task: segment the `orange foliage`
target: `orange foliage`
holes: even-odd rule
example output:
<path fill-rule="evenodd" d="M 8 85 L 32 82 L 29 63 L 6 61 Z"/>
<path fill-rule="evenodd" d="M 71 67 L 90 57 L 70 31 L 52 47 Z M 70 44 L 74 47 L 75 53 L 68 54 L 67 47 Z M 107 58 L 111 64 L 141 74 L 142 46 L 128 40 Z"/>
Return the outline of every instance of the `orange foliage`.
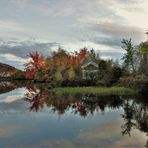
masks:
<path fill-rule="evenodd" d="M 33 53 L 35 52 L 31 53 L 29 53 L 29 57 L 31 58 L 31 61 L 27 62 L 29 63 L 24 64 L 26 70 L 25 77 L 28 78 L 34 78 L 37 71 L 40 70 L 44 69 L 45 63 L 45 61 L 42 55 L 41 55 L 37 52 Z"/>
<path fill-rule="evenodd" d="M 77 68 L 79 67 L 82 61 L 83 61 L 88 57 L 89 53 L 85 47 L 83 50 L 82 48 L 79 52 L 75 52 L 75 55 L 72 55 L 69 60 L 70 65 L 71 65 Z"/>
<path fill-rule="evenodd" d="M 53 55 L 52 56 L 47 58 L 45 64 L 46 65 L 45 68 L 46 73 L 51 73 L 49 72 L 53 73 L 58 69 L 62 71 L 63 70 L 69 67 L 70 67 L 69 60 L 70 55 L 65 51 L 61 49 L 60 48 L 57 52 L 53 52 Z"/>
<path fill-rule="evenodd" d="M 71 67 L 78 68 L 80 67 L 82 61 L 83 61 L 88 57 L 89 53 L 87 49 L 85 47 L 78 52 L 76 52 L 72 55 L 67 52 L 66 51 L 62 49 L 58 49 L 58 51 L 52 53 L 54 54 L 50 57 L 45 58 L 37 52 L 33 53 L 29 53 L 29 56 L 31 59 L 32 60 L 25 64 L 26 74 L 25 73 L 26 78 L 34 78 L 36 74 L 36 72 L 41 71 L 42 71 L 43 74 L 48 75 L 48 76 L 53 74 L 58 68 L 61 71 L 63 71 Z"/>

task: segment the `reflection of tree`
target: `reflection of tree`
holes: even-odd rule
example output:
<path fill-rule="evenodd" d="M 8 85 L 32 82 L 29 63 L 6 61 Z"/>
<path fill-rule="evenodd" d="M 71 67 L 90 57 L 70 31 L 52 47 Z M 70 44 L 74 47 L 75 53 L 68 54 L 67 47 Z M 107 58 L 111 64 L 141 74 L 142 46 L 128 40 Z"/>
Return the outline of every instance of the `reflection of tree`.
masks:
<path fill-rule="evenodd" d="M 138 129 L 143 132 L 147 134 L 148 136 L 148 107 L 146 103 L 147 102 L 141 102 L 137 103 L 136 100 L 126 100 L 123 105 L 124 110 L 124 114 L 122 116 L 125 121 L 125 124 L 121 127 L 122 129 L 122 134 L 125 135 L 131 135 L 131 131 L 134 129 Z M 145 146 L 148 147 L 148 140 Z"/>
<path fill-rule="evenodd" d="M 79 115 L 84 117 L 88 115 L 88 114 L 92 114 L 96 111 L 99 111 L 104 112 L 104 111 L 106 107 L 113 108 L 120 107 L 123 101 L 119 98 L 115 96 L 102 96 L 102 97 L 95 95 L 62 95 L 58 96 L 54 94 L 56 93 L 50 91 L 44 87 L 44 89 L 40 86 L 39 92 L 37 88 L 34 87 L 28 88 L 28 93 L 24 94 L 26 95 L 26 100 L 30 102 L 31 103 L 30 110 L 33 111 L 38 111 L 42 109 L 43 109 L 44 105 L 48 106 L 51 110 L 58 113 L 58 114 L 62 114 L 66 112 L 64 111 L 70 110 L 75 114 L 79 114 Z"/>
<path fill-rule="evenodd" d="M 75 114 L 77 114 L 83 117 L 85 117 L 89 115 L 89 114 L 93 114 L 95 111 L 99 112 L 103 112 L 108 108 L 114 108 L 112 109 L 118 108 L 122 106 L 124 110 L 124 114 L 122 116 L 123 120 L 124 118 L 125 124 L 121 127 L 122 129 L 122 134 L 125 135 L 131 135 L 131 131 L 135 129 L 138 129 L 148 134 L 148 107 L 147 103 L 138 100 L 126 99 L 122 99 L 122 97 L 116 96 L 107 96 L 87 95 L 59 95 L 61 96 L 55 95 L 55 93 L 51 91 L 49 91 L 48 87 L 44 86 L 34 87 L 36 86 L 29 86 L 31 87 L 27 87 L 28 91 L 28 93 L 26 93 L 26 101 L 27 101 L 31 102 L 30 111 L 41 111 L 44 107 L 45 106 L 49 107 L 52 111 L 57 113 L 59 114 L 63 114 L 68 110 Z M 145 146 L 146 147 L 148 147 L 148 141 Z"/>
<path fill-rule="evenodd" d="M 148 148 L 148 139 L 145 146 L 147 148 Z"/>
<path fill-rule="evenodd" d="M 130 104 L 129 100 L 126 100 L 123 106 L 125 114 L 122 115 L 123 119 L 124 117 L 125 123 L 122 127 L 122 131 L 123 129 L 122 134 L 125 135 L 127 134 L 130 135 L 130 133 L 133 127 L 136 125 L 133 120 L 134 112 L 133 104 Z"/>
<path fill-rule="evenodd" d="M 17 81 L 0 81 L 0 94 L 5 93 L 6 93 L 15 89 L 25 87 L 30 88 L 35 87 L 35 85 L 31 83 L 33 82 L 29 81 L 26 80 L 26 81 L 21 80 L 23 81 L 19 80 L 20 81 L 15 80 Z"/>
<path fill-rule="evenodd" d="M 43 92 L 41 88 L 40 91 L 36 86 L 32 85 L 27 87 L 26 87 L 28 91 L 25 95 L 26 96 L 25 100 L 30 102 L 31 103 L 30 110 L 30 111 L 34 111 L 38 112 L 38 111 L 43 109 L 44 108 L 44 104 L 45 102 L 46 96 L 41 93 Z"/>
<path fill-rule="evenodd" d="M 60 114 L 60 115 L 65 113 L 66 111 L 70 111 L 74 114 L 84 117 L 88 116 L 89 114 L 93 114 L 96 112 L 105 112 L 106 108 L 111 108 L 115 109 L 121 107 L 123 108 L 124 112 L 122 116 L 124 120 L 125 124 L 121 127 L 122 129 L 122 134 L 125 135 L 131 135 L 131 133 L 134 129 L 138 129 L 148 135 L 148 106 L 147 95 L 145 99 L 142 95 L 142 98 L 138 99 L 124 99 L 123 97 L 117 96 L 99 96 L 91 94 L 87 95 L 82 94 L 72 95 L 62 95 L 58 96 L 53 92 L 48 89 L 48 85 L 44 84 L 36 84 L 36 85 L 26 81 L 26 83 L 22 83 L 18 82 L 12 83 L 8 82 L 0 83 L 0 93 L 6 92 L 19 87 L 26 87 L 28 91 L 25 95 L 26 96 L 25 100 L 29 102 L 30 102 L 30 108 L 29 106 L 30 111 L 34 111 L 37 112 L 42 110 L 46 106 L 52 110 L 54 112 Z M 148 139 L 144 147 L 148 148 Z"/>
<path fill-rule="evenodd" d="M 137 120 L 137 127 L 142 131 L 146 132 L 148 135 L 148 106 L 145 105 L 145 104 L 141 104 L 138 106 L 136 107 L 140 110 L 137 110 L 136 115 L 136 117 L 135 117 Z"/>

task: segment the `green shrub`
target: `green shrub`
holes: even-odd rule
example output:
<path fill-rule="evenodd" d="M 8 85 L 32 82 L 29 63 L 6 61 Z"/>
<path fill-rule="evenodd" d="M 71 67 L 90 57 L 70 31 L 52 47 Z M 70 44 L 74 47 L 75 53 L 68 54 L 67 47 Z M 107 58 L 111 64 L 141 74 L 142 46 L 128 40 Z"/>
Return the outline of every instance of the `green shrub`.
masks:
<path fill-rule="evenodd" d="M 140 89 L 143 85 L 144 84 L 148 81 L 148 78 L 144 75 L 139 75 L 137 76 L 133 76 L 123 77 L 119 79 L 118 84 L 119 86 L 123 86 L 131 88 L 136 88 Z"/>

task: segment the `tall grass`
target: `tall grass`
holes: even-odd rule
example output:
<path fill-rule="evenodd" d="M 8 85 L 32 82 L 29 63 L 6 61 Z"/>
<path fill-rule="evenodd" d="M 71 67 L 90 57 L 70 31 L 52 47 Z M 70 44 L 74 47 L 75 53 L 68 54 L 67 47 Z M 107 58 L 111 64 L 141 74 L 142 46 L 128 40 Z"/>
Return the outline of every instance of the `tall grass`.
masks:
<path fill-rule="evenodd" d="M 91 94 L 106 95 L 133 95 L 138 94 L 138 90 L 130 89 L 131 88 L 119 87 L 109 87 L 111 88 L 103 87 L 57 87 L 59 88 L 55 88 L 54 90 L 56 93 L 57 94 Z"/>

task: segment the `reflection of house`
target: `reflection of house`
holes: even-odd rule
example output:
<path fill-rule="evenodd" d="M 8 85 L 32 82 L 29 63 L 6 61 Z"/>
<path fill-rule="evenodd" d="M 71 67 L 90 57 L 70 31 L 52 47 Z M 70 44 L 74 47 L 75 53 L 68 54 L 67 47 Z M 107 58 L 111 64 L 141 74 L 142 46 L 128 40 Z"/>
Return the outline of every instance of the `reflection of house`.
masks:
<path fill-rule="evenodd" d="M 97 62 L 91 59 L 89 59 L 81 65 L 82 77 L 84 79 L 93 79 L 97 77 L 99 71 L 99 67 Z"/>

